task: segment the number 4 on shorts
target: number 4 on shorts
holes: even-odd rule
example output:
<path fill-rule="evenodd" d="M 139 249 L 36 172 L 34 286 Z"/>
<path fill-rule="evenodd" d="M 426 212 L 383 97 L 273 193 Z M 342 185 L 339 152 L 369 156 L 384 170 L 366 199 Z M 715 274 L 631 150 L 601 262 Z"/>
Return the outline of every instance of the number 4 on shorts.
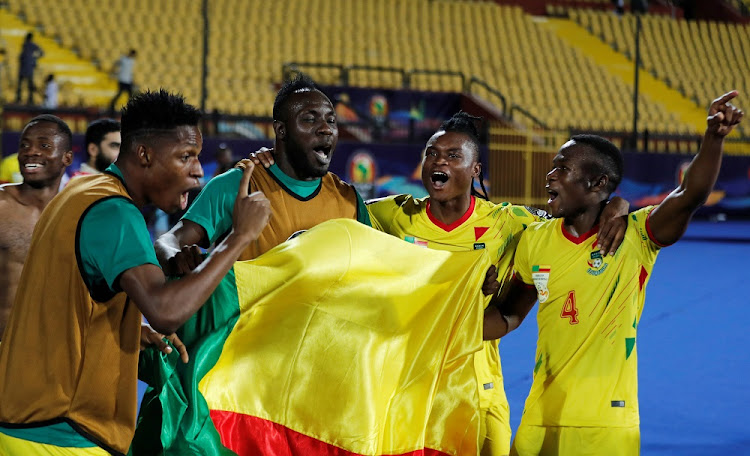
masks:
<path fill-rule="evenodd" d="M 561 314 L 561 318 L 569 318 L 569 322 L 572 326 L 579 323 L 578 316 L 578 310 L 576 306 L 575 291 L 570 291 L 562 309 Z"/>

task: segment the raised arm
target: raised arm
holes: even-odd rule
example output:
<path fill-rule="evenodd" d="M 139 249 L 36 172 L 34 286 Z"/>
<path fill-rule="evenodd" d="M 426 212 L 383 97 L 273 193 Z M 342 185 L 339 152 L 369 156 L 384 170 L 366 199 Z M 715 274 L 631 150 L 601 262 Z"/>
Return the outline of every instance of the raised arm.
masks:
<path fill-rule="evenodd" d="M 206 185 L 188 210 L 184 217 L 170 230 L 158 238 L 154 245 L 157 257 L 165 273 L 169 276 L 182 276 L 196 268 L 203 261 L 203 254 L 200 247 L 207 248 L 216 240 L 216 236 L 228 232 L 231 228 L 231 216 L 240 184 L 236 179 L 242 179 L 245 173 L 233 170 L 213 179 Z M 236 166 L 251 173 L 255 167 L 250 160 L 244 159 Z"/>
<path fill-rule="evenodd" d="M 729 103 L 739 93 L 732 91 L 713 101 L 708 111 L 707 128 L 699 151 L 690 164 L 679 187 L 672 191 L 663 202 L 652 211 L 649 217 L 648 224 L 652 238 L 661 245 L 672 245 L 683 235 L 694 212 L 705 202 L 712 191 L 720 170 L 724 139 L 741 120 L 744 113 Z"/>
<path fill-rule="evenodd" d="M 248 189 L 252 167 L 247 167 L 243 174 L 233 213 L 233 224 L 231 232 L 214 250 L 209 258 L 180 280 L 167 282 L 161 269 L 154 265 L 148 264 L 126 270 L 119 279 L 120 288 L 126 292 L 156 331 L 165 334 L 171 334 L 193 315 L 204 303 L 249 243 L 256 239 L 267 223 L 271 211 L 269 202 L 262 193 L 258 192 L 248 195 Z"/>

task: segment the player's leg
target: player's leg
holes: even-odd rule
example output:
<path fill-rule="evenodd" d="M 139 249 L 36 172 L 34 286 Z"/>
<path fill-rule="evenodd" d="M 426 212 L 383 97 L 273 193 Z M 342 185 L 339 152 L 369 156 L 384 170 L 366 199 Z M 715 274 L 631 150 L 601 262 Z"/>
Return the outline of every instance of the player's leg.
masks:
<path fill-rule="evenodd" d="M 474 366 L 477 377 L 479 389 L 481 427 L 480 432 L 480 447 L 482 456 L 504 456 L 509 454 L 511 435 L 509 406 L 505 392 L 498 349 L 496 341 L 485 341 L 482 350 L 476 353 L 474 357 Z"/>
<path fill-rule="evenodd" d="M 526 425 L 522 419 L 521 423 L 514 437 L 510 452 L 510 456 L 528 456 L 546 454 L 542 453 L 543 445 L 547 438 L 549 432 L 554 439 L 554 432 L 555 428 L 547 428 L 542 426 Z"/>
<path fill-rule="evenodd" d="M 510 453 L 511 431 L 509 420 L 509 408 L 507 402 L 481 410 L 482 434 L 484 440 L 481 446 L 481 456 L 506 456 Z"/>
<path fill-rule="evenodd" d="M 554 427 L 526 426 L 522 423 L 515 437 L 511 451 L 511 455 L 527 456 L 534 455 L 554 456 L 558 455 L 563 456 L 571 455 L 580 456 L 634 456 L 640 454 L 640 436 L 638 426 L 625 428 L 575 427 Z"/>
<path fill-rule="evenodd" d="M 638 426 L 624 428 L 614 427 L 599 428 L 595 427 L 565 427 L 559 428 L 559 438 L 557 444 L 556 453 L 550 454 L 592 456 L 637 456 L 640 452 L 640 435 Z"/>

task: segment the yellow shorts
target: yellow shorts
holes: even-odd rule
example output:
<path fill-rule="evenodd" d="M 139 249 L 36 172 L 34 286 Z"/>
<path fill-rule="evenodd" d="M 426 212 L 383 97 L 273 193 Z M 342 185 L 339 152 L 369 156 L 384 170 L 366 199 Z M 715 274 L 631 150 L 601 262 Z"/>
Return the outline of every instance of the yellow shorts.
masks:
<path fill-rule="evenodd" d="M 0 455 L 46 456 L 110 456 L 108 452 L 99 447 L 80 448 L 68 447 L 60 447 L 53 445 L 38 443 L 9 436 L 0 432 Z"/>
<path fill-rule="evenodd" d="M 507 403 L 494 404 L 491 408 L 480 410 L 480 440 L 481 456 L 507 456 L 510 450 L 511 436 L 511 430 L 509 420 L 509 411 Z"/>
<path fill-rule="evenodd" d="M 615 427 L 549 427 L 526 425 L 522 423 L 517 431 L 510 454 L 520 456 L 540 455 L 547 456 L 559 455 L 564 456 L 634 456 L 640 454 L 640 437 L 639 426 L 621 428 Z"/>

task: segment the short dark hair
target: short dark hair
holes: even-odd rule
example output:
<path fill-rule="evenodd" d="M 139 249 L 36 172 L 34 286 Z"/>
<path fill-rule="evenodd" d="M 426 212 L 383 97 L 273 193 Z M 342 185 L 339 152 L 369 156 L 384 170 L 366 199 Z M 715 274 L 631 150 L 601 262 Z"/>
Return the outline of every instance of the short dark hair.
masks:
<path fill-rule="evenodd" d="M 477 161 L 479 161 L 479 148 L 480 142 L 479 131 L 476 124 L 483 121 L 484 118 L 473 116 L 463 111 L 459 111 L 450 118 L 441 124 L 438 130 L 439 131 L 453 132 L 462 133 L 468 136 L 474 144 L 476 148 L 477 157 Z"/>
<path fill-rule="evenodd" d="M 58 131 L 62 134 L 65 140 L 64 145 L 65 150 L 68 151 L 72 149 L 72 133 L 70 128 L 65 121 L 56 116 L 49 114 L 42 114 L 31 119 L 26 125 L 23 130 L 36 123 L 45 122 L 54 123 L 57 127 Z"/>
<path fill-rule="evenodd" d="M 441 124 L 438 131 L 452 132 L 461 133 L 469 137 L 474 146 L 476 161 L 481 163 L 480 156 L 480 141 L 479 130 L 476 124 L 482 122 L 484 118 L 473 116 L 463 111 L 459 111 L 450 118 Z M 480 197 L 489 200 L 488 194 L 484 185 L 484 179 L 483 172 L 480 168 L 479 179 L 480 185 L 484 194 L 480 194 L 474 187 L 473 180 L 471 191 L 472 195 Z"/>
<path fill-rule="evenodd" d="M 274 120 L 284 121 L 287 120 L 287 106 L 289 97 L 294 94 L 300 91 L 317 91 L 325 95 L 321 88 L 317 85 L 311 77 L 303 73 L 298 73 L 294 78 L 287 81 L 283 84 L 277 94 L 274 102 L 272 114 Z"/>
<path fill-rule="evenodd" d="M 88 149 L 88 145 L 93 143 L 94 144 L 99 145 L 107 134 L 113 132 L 119 132 L 121 127 L 119 122 L 110 118 L 101 118 L 103 119 L 98 119 L 90 123 L 85 133 L 85 149 L 87 156 L 89 156 Z"/>
<path fill-rule="evenodd" d="M 166 131 L 170 131 L 182 126 L 197 126 L 201 118 L 201 112 L 193 106 L 187 103 L 182 95 L 171 93 L 164 89 L 156 91 L 146 91 L 133 96 L 122 110 L 121 125 L 122 144 L 121 153 L 127 153 L 136 137 L 149 137 L 163 135 Z"/>
<path fill-rule="evenodd" d="M 600 136 L 588 134 L 573 135 L 570 139 L 579 144 L 586 145 L 594 154 L 597 159 L 595 166 L 598 168 L 592 171 L 598 174 L 607 174 L 609 182 L 606 190 L 610 194 L 616 190 L 622 180 L 624 165 L 624 161 L 621 151 L 610 141 Z"/>

